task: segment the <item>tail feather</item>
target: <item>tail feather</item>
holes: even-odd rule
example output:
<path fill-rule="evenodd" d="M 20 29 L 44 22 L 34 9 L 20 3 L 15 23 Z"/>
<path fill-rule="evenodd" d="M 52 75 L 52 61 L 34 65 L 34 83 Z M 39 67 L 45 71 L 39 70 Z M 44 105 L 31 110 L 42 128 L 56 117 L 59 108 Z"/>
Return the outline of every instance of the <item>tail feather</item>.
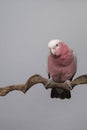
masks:
<path fill-rule="evenodd" d="M 56 88 L 52 88 L 54 89 L 51 89 L 51 98 L 58 98 L 59 97 L 59 93 L 57 92 Z"/>
<path fill-rule="evenodd" d="M 51 91 L 51 98 L 55 98 L 66 99 L 64 98 L 70 99 L 71 97 L 71 92 L 68 90 L 55 88 L 52 88 Z"/>

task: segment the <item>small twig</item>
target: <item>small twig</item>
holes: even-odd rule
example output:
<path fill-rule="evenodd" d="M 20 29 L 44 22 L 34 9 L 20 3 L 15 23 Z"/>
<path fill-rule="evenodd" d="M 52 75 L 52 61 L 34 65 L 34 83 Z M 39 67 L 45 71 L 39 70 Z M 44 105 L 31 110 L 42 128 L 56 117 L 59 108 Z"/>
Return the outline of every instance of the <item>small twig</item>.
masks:
<path fill-rule="evenodd" d="M 44 85 L 45 89 L 54 88 L 55 87 L 56 88 L 60 88 L 70 90 L 69 86 L 67 85 L 69 84 L 63 83 L 57 83 L 53 81 L 50 83 L 49 84 L 49 80 L 37 74 L 36 74 L 32 76 L 25 82 L 27 83 L 23 84 L 20 84 L 8 86 L 0 88 L 0 96 L 4 96 L 10 92 L 11 91 L 16 90 L 23 91 L 21 92 L 26 93 L 28 90 L 29 89 L 34 85 L 40 83 L 42 83 Z M 83 84 L 87 84 L 87 75 L 82 75 L 78 77 L 72 81 L 71 80 L 71 85 L 73 89 L 76 85 Z"/>

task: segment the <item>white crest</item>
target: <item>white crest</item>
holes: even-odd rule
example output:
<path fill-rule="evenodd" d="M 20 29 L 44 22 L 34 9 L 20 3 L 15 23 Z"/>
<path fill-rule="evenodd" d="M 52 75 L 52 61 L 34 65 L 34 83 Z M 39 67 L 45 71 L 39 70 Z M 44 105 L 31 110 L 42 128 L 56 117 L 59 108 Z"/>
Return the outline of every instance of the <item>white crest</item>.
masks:
<path fill-rule="evenodd" d="M 57 40 L 52 40 L 48 43 L 48 47 L 51 48 L 55 47 L 54 46 L 60 42 L 62 41 L 60 40 L 55 39 Z"/>

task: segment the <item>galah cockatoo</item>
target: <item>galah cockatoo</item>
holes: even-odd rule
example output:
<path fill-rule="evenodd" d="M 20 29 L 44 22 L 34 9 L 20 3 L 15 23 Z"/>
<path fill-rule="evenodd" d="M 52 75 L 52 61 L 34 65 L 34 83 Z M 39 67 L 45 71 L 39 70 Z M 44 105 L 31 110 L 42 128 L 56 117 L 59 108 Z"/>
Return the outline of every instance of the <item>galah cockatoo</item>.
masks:
<path fill-rule="evenodd" d="M 75 54 L 73 50 L 68 47 L 69 46 L 62 41 L 60 40 L 51 40 L 48 45 L 48 47 L 50 51 L 50 53 L 48 57 L 48 74 L 49 78 L 51 77 L 53 81 L 61 83 L 66 82 L 70 87 L 70 82 L 75 74 L 77 69 L 76 55 Z M 51 98 L 60 98 L 62 99 L 69 98 L 67 99 L 71 98 L 71 94 L 69 90 L 67 90 L 60 88 L 52 88 L 51 91 Z"/>

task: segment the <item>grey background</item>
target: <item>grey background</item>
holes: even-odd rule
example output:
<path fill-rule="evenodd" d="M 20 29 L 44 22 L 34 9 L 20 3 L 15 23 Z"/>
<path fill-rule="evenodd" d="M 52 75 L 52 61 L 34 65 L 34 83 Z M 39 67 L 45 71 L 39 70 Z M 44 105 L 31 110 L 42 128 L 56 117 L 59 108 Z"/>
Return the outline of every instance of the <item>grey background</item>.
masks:
<path fill-rule="evenodd" d="M 48 50 L 47 43 L 48 45 L 49 40 L 58 38 L 64 41 L 73 49 L 74 49 L 77 54 L 78 60 L 78 69 L 77 73 L 75 77 L 83 74 L 87 74 L 87 4 L 86 0 L 80 0 L 82 1 L 76 0 L 65 0 L 67 1 L 61 0 L 35 0 L 37 1 L 31 0 L 10 0 L 0 0 L 0 86 L 3 86 L 20 83 L 24 83 L 27 79 L 27 78 L 36 73 L 40 74 L 47 77 L 46 69 L 46 65 Z M 10 93 L 4 97 L 0 97 L 0 130 L 76 130 L 87 130 L 87 85 L 79 86 L 72 90 L 72 97 L 70 100 L 50 99 L 50 90 L 46 90 L 40 83 L 29 90 L 25 95 L 18 91 L 14 91 Z"/>

